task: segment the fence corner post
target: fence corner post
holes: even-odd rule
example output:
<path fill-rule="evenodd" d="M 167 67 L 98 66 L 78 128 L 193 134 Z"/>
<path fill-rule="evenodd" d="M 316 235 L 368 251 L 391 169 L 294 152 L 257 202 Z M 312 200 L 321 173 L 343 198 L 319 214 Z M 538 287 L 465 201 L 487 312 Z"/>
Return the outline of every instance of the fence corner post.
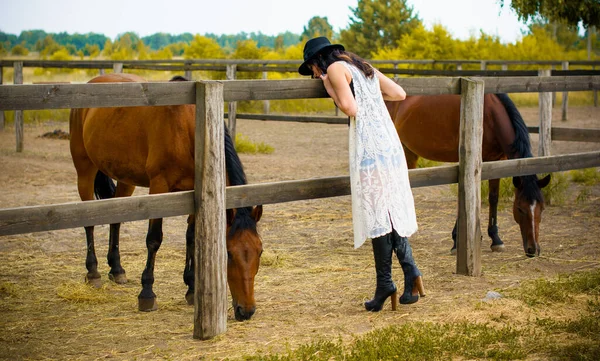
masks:
<path fill-rule="evenodd" d="M 481 229 L 480 224 L 482 153 L 483 125 L 484 83 L 482 79 L 461 78 L 460 134 L 459 147 L 459 170 L 458 185 L 459 193 L 458 206 L 457 249 L 457 273 L 472 276 L 481 276 Z"/>
<path fill-rule="evenodd" d="M 193 338 L 205 340 L 226 332 L 227 310 L 227 257 L 225 231 L 226 224 L 225 215 L 225 179 L 223 83 L 214 81 L 208 82 L 196 82 L 196 119 L 195 142 L 195 190 L 194 194 L 195 220 L 194 260 L 195 264 L 194 325 Z"/>

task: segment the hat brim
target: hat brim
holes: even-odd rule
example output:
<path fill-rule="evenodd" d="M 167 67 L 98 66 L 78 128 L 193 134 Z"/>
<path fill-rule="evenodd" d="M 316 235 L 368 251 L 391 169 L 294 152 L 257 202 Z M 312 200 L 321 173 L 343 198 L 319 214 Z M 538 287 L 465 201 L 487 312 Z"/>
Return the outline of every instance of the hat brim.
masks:
<path fill-rule="evenodd" d="M 340 44 L 332 44 L 330 45 L 324 46 L 324 47 L 320 49 L 312 56 L 304 61 L 299 68 L 298 71 L 301 75 L 313 75 L 312 71 L 308 65 L 308 63 L 320 54 L 324 53 L 328 50 L 335 50 L 333 49 L 345 50 L 344 46 Z"/>

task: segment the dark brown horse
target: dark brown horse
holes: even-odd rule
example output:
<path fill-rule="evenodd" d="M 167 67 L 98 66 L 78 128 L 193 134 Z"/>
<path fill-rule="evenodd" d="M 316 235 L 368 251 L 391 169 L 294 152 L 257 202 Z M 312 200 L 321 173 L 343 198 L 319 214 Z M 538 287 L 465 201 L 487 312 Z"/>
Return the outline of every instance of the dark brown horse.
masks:
<path fill-rule="evenodd" d="M 386 102 L 389 111 L 403 145 L 409 169 L 415 168 L 419 157 L 442 162 L 458 162 L 460 114 L 460 95 L 437 95 L 435 96 L 411 96 L 400 102 Z M 525 158 L 532 156 L 529 135 L 525 124 L 515 105 L 506 94 L 486 94 L 484 98 L 484 109 L 482 155 L 483 162 L 506 159 Z M 527 256 L 535 256 L 540 254 L 539 235 L 539 226 L 544 205 L 544 199 L 540 190 L 550 182 L 550 174 L 539 181 L 536 175 L 513 177 L 515 192 L 513 208 L 513 215 L 521 230 L 523 248 Z M 497 219 L 497 209 L 500 179 L 489 179 L 489 212 L 488 235 L 492 238 L 491 251 L 503 251 L 504 245 L 498 234 Z M 454 241 L 453 252 L 456 246 L 456 223 L 452 235 Z"/>
<path fill-rule="evenodd" d="M 148 187 L 151 194 L 190 190 L 194 189 L 194 159 L 195 105 L 190 105 L 169 106 L 72 109 L 70 117 L 70 148 L 78 179 L 78 190 L 82 201 L 93 200 L 96 193 L 97 198 L 126 197 L 132 194 L 136 186 Z M 262 214 L 262 206 L 227 210 L 227 251 L 228 255 L 227 278 L 232 297 L 236 320 L 247 320 L 255 313 L 254 279 L 259 267 L 262 245 L 256 226 Z M 157 309 L 156 296 L 153 291 L 155 256 L 162 243 L 162 219 L 151 219 L 149 224 L 146 242 L 148 252 L 146 265 L 141 278 L 142 290 L 138 297 L 139 311 L 149 311 Z M 120 223 L 110 225 L 109 247 L 107 257 L 110 268 L 109 277 L 117 283 L 128 282 L 121 264 L 119 252 L 119 235 Z M 225 148 L 227 185 L 237 185 L 246 184 L 246 178 L 241 163 L 225 126 Z M 193 304 L 194 284 L 194 217 L 189 215 L 186 236 L 186 261 L 183 279 L 188 288 L 186 298 L 189 304 Z M 85 227 L 87 240 L 86 281 L 97 286 L 101 284 L 94 247 L 93 226 Z M 89 83 L 124 82 L 144 82 L 143 78 L 128 74 L 109 74 L 94 78 Z M 179 76 L 173 80 L 185 80 Z M 117 181 L 116 189 L 112 179 Z"/>

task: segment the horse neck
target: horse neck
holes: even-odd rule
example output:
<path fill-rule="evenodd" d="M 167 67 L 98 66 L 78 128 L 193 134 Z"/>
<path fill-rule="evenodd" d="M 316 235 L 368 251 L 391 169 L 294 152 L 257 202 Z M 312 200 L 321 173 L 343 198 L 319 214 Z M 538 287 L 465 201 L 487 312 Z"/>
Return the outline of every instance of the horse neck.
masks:
<path fill-rule="evenodd" d="M 523 120 L 521 115 L 512 101 L 506 94 L 493 94 L 500 102 L 502 109 L 493 109 L 492 112 L 494 115 L 496 123 L 496 132 L 504 138 L 501 142 L 503 146 L 504 152 L 509 159 L 526 158 L 532 157 L 530 139 L 526 124 Z"/>

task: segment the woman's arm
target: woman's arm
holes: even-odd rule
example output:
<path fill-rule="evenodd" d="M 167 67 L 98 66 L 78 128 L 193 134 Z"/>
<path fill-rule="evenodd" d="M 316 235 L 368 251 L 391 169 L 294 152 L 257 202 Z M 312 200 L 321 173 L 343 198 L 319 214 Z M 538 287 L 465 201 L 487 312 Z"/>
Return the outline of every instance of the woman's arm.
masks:
<path fill-rule="evenodd" d="M 325 88 L 340 110 L 349 116 L 355 116 L 357 111 L 357 105 L 349 85 L 351 78 L 349 71 L 340 63 L 332 63 L 327 70 L 327 74 L 321 75 Z"/>
<path fill-rule="evenodd" d="M 406 94 L 403 88 L 395 82 L 383 74 L 379 71 L 375 69 L 375 73 L 379 80 L 382 93 L 384 100 L 399 101 L 406 99 Z"/>

